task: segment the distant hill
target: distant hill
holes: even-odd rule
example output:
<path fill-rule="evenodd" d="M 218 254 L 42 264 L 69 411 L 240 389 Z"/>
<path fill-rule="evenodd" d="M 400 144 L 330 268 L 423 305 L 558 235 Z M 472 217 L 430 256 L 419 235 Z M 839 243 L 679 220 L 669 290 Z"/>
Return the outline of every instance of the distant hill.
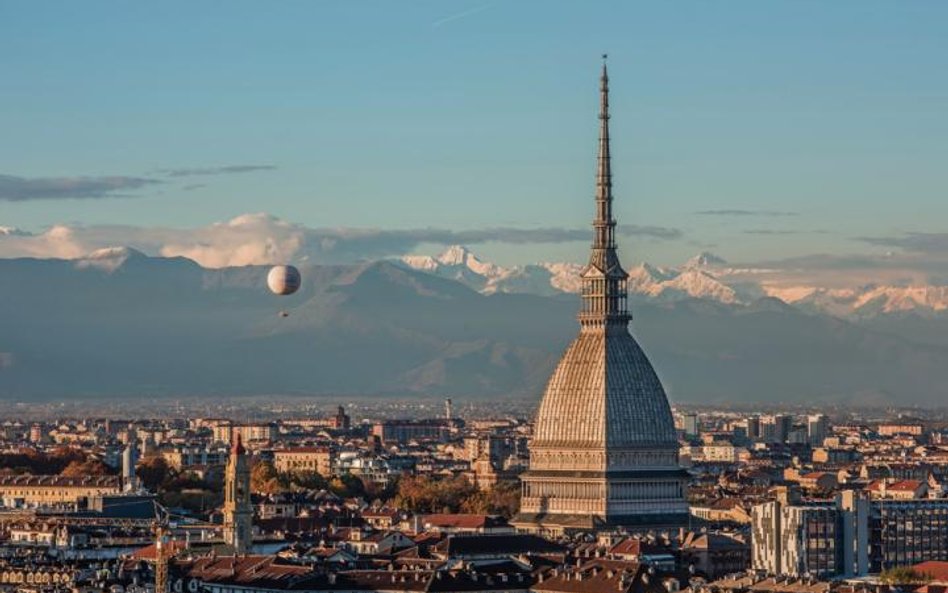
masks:
<path fill-rule="evenodd" d="M 471 287 L 472 278 L 457 279 L 397 262 L 383 261 L 354 266 L 302 266 L 304 285 L 297 295 L 279 298 L 265 291 L 266 267 L 204 269 L 188 259 L 149 257 L 129 249 L 109 249 L 78 260 L 0 259 L 0 398 L 23 400 L 89 397 L 273 394 L 324 395 L 364 394 L 499 397 L 511 395 L 539 397 L 555 362 L 576 331 L 577 296 L 560 290 L 508 291 Z M 934 404 L 948 401 L 948 343 L 932 331 L 912 339 L 920 324 L 910 313 L 872 326 L 800 309 L 773 298 L 715 298 L 722 290 L 703 276 L 704 266 L 721 264 L 707 255 L 680 272 L 646 268 L 639 270 L 655 282 L 679 281 L 674 299 L 645 293 L 633 298 L 633 329 L 663 379 L 673 400 L 720 402 L 820 401 Z M 463 265 L 468 255 L 456 252 L 452 263 L 438 265 Z M 699 287 L 711 296 L 695 299 L 688 287 Z"/>

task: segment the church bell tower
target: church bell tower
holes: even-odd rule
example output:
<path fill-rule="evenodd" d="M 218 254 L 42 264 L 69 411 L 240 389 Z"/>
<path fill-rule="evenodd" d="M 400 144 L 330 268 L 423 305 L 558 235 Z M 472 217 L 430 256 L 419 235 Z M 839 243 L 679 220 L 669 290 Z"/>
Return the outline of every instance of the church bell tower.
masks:
<path fill-rule="evenodd" d="M 240 433 L 238 431 L 231 439 L 232 445 L 226 469 L 224 490 L 225 498 L 223 509 L 224 519 L 224 528 L 223 533 L 225 542 L 234 549 L 235 554 L 247 554 L 252 546 L 252 526 L 253 510 L 250 494 L 250 467 Z"/>

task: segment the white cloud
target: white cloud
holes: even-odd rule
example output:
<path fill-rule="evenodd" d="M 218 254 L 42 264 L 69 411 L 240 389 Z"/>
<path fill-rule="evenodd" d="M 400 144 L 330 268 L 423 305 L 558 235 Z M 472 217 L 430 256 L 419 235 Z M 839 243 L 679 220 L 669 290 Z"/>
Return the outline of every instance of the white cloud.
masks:
<path fill-rule="evenodd" d="M 44 257 L 74 259 L 101 248 L 116 246 L 127 246 L 152 255 L 187 257 L 206 267 L 220 267 L 309 261 L 314 262 L 341 263 L 408 254 L 422 243 L 443 244 L 481 244 L 489 242 L 512 244 L 547 243 L 590 240 L 589 229 L 549 228 L 524 229 L 503 227 L 456 231 L 434 228 L 385 230 L 381 229 L 313 228 L 285 221 L 264 213 L 242 215 L 227 221 L 193 229 L 108 225 L 86 226 L 55 226 L 39 234 L 0 233 L 0 257 Z M 624 226 L 619 228 L 626 234 L 644 235 L 661 240 L 678 239 L 682 232 L 672 228 Z"/>
<path fill-rule="evenodd" d="M 241 215 L 227 222 L 214 224 L 174 238 L 160 247 L 159 253 L 165 257 L 181 256 L 189 258 L 206 267 L 220 267 L 264 264 L 293 261 L 305 256 L 307 229 L 261 213 Z"/>

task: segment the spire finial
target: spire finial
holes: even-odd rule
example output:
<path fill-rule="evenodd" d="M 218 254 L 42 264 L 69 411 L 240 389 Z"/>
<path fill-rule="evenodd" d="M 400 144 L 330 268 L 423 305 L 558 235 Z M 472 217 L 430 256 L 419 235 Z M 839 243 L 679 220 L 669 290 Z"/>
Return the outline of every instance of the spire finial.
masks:
<path fill-rule="evenodd" d="M 245 454 L 246 450 L 242 442 L 242 433 L 238 430 L 232 430 L 232 442 L 231 453 L 237 455 L 241 455 Z"/>
<path fill-rule="evenodd" d="M 600 106 L 599 117 L 600 123 L 596 177 L 594 235 L 590 260 L 583 273 L 584 287 L 584 306 L 579 318 L 584 327 L 597 328 L 627 324 L 629 317 L 626 299 L 626 273 L 620 264 L 616 250 L 615 235 L 616 224 L 612 210 L 613 205 L 609 121 L 609 88 L 606 62 L 608 54 L 602 54 L 603 64 L 600 82 Z"/>

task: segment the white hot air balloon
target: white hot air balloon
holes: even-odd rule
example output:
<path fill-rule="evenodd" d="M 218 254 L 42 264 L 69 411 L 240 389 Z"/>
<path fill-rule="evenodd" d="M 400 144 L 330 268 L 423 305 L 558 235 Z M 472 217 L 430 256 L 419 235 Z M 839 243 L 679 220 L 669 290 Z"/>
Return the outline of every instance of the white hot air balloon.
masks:
<path fill-rule="evenodd" d="M 294 293 L 300 288 L 301 282 L 301 277 L 299 271 L 294 266 L 284 265 L 280 265 L 272 268 L 269 272 L 267 278 L 267 283 L 270 291 L 277 295 L 289 295 Z"/>

